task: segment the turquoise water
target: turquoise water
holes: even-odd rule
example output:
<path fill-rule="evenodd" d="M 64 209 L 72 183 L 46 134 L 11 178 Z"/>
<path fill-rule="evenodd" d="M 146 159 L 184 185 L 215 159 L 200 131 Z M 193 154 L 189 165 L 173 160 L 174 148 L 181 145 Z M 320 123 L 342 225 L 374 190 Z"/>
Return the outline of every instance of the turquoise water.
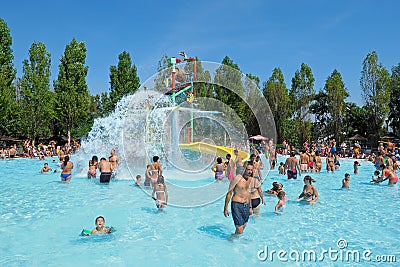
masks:
<path fill-rule="evenodd" d="M 257 254 L 267 246 L 269 250 L 297 251 L 314 250 L 319 253 L 324 249 L 338 249 L 337 241 L 345 238 L 348 250 L 371 251 L 373 260 L 376 255 L 395 255 L 400 262 L 399 195 L 398 186 L 373 185 L 369 182 L 374 169 L 371 163 L 361 162 L 360 175 L 351 175 L 350 189 L 341 189 L 341 182 L 346 172 L 352 173 L 352 160 L 342 160 L 341 169 L 333 174 L 324 172 L 310 175 L 318 181 L 314 184 L 319 191 L 320 199 L 316 205 L 306 205 L 296 201 L 289 201 L 282 216 L 274 214 L 277 197 L 265 196 L 267 205 L 261 207 L 261 216 L 251 217 L 243 235 L 238 238 L 231 238 L 234 228 L 232 217 L 225 218 L 223 214 L 224 198 L 210 199 L 209 204 L 191 208 L 168 206 L 164 212 L 158 213 L 153 201 L 146 192 L 133 185 L 133 180 L 116 180 L 108 185 L 100 185 L 83 177 L 74 176 L 69 184 L 62 184 L 57 173 L 39 174 L 43 162 L 36 159 L 17 159 L 12 161 L 0 161 L 0 177 L 2 184 L 0 191 L 0 266 L 250 266 L 279 266 L 286 264 L 293 266 L 313 265 L 318 266 L 367 265 L 362 260 L 358 263 L 326 258 L 322 262 L 295 262 L 286 255 L 287 263 L 279 261 L 278 257 L 261 262 Z M 201 180 L 185 181 L 184 177 L 165 171 L 165 177 L 176 184 L 185 187 L 202 187 L 212 184 L 211 190 L 227 192 L 228 182 L 215 183 L 211 173 L 204 175 Z M 273 170 L 265 177 L 264 190 L 270 189 L 272 181 L 279 181 L 283 184 L 289 200 L 293 200 L 302 192 L 303 180 L 288 180 Z M 82 229 L 94 229 L 94 219 L 100 215 L 105 217 L 107 226 L 116 226 L 118 231 L 109 235 L 84 237 L 78 236 Z M 174 203 L 179 203 L 179 196 L 174 195 L 175 189 L 170 185 L 170 197 Z M 48 160 L 51 167 L 56 169 L 56 164 Z M 199 196 L 188 194 L 195 200 Z M 379 265 L 373 261 L 370 265 Z"/>

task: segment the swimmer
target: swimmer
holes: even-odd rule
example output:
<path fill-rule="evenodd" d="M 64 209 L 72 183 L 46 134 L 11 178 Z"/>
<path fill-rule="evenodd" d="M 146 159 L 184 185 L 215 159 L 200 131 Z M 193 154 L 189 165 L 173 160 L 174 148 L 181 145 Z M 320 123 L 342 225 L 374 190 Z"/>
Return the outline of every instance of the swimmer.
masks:
<path fill-rule="evenodd" d="M 382 179 L 379 175 L 380 175 L 380 173 L 377 169 L 375 172 L 374 170 L 374 176 L 373 176 L 371 181 L 369 182 L 379 183 L 383 180 Z"/>
<path fill-rule="evenodd" d="M 272 185 L 273 187 L 267 191 L 266 191 L 267 193 L 272 195 L 276 195 L 281 191 L 283 191 L 283 185 L 277 182 L 273 182 Z"/>
<path fill-rule="evenodd" d="M 166 205 L 167 207 L 168 197 L 168 193 L 167 188 L 165 184 L 164 178 L 161 174 L 160 176 L 158 176 L 157 182 L 153 188 L 152 197 L 156 202 L 156 206 L 160 212 Z M 156 198 L 155 196 L 156 194 Z"/>
<path fill-rule="evenodd" d="M 135 186 L 136 185 L 137 186 L 141 186 L 141 179 L 142 179 L 141 175 L 137 175 L 136 178 Z"/>
<path fill-rule="evenodd" d="M 48 163 L 44 163 L 44 165 L 42 169 L 41 168 L 41 172 L 42 174 L 46 172 L 52 171 L 52 167 L 51 169 L 48 165 Z"/>
<path fill-rule="evenodd" d="M 346 173 L 345 176 L 345 177 L 342 181 L 342 188 L 347 188 L 348 190 L 349 186 L 350 178 L 350 174 Z"/>
<path fill-rule="evenodd" d="M 319 197 L 318 192 L 315 186 L 311 185 L 313 184 L 311 183 L 316 181 L 308 175 L 307 174 L 304 178 L 304 185 L 302 193 L 295 199 L 297 200 L 302 198 L 304 200 L 309 201 L 310 204 L 314 204 L 318 199 Z"/>
<path fill-rule="evenodd" d="M 104 226 L 105 221 L 104 217 L 100 216 L 98 216 L 95 220 L 95 224 L 96 226 L 92 231 L 91 233 L 93 234 L 106 233 L 110 233 L 112 230 L 112 228 L 108 228 Z"/>
<path fill-rule="evenodd" d="M 354 161 L 354 174 L 358 174 L 358 166 L 362 166 L 361 165 L 358 161 Z"/>
<path fill-rule="evenodd" d="M 275 207 L 275 213 L 278 214 L 282 214 L 287 201 L 286 197 L 286 193 L 284 191 L 280 191 L 277 196 L 279 200 L 278 201 Z"/>
<path fill-rule="evenodd" d="M 154 156 L 153 158 L 153 162 L 149 167 L 147 171 L 149 176 L 151 179 L 151 184 L 153 188 L 154 188 L 158 180 L 158 177 L 162 175 L 162 167 L 159 163 L 159 159 L 161 159 L 157 156 Z"/>
<path fill-rule="evenodd" d="M 385 177 L 381 182 L 386 181 L 384 180 L 389 180 L 388 183 L 388 185 L 395 185 L 398 181 L 398 177 L 396 173 L 392 170 L 388 167 L 390 166 L 385 165 L 385 166 L 382 172 L 382 178 Z"/>

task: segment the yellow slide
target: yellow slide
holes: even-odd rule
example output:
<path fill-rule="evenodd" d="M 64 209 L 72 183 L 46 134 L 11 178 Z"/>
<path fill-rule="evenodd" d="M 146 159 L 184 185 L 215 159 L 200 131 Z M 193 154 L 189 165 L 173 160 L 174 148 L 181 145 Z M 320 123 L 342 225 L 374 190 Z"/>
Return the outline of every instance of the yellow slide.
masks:
<path fill-rule="evenodd" d="M 213 154 L 220 157 L 225 158 L 226 154 L 228 154 L 228 153 L 232 155 L 232 159 L 236 158 L 235 157 L 234 152 L 233 154 L 234 149 L 229 147 L 217 146 L 210 144 L 202 142 L 193 142 L 195 143 L 187 144 L 179 144 L 179 147 L 193 151 L 195 151 L 209 154 Z M 239 149 L 238 153 L 242 158 L 244 162 L 248 160 L 250 156 L 247 152 L 240 150 Z"/>

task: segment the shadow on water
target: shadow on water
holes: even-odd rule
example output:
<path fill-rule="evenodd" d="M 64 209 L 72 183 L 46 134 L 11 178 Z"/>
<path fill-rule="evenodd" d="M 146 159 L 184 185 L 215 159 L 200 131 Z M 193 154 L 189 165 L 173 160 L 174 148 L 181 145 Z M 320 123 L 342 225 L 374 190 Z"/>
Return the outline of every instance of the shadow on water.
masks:
<path fill-rule="evenodd" d="M 158 209 L 155 208 L 143 207 L 142 206 L 141 210 L 147 213 L 152 214 L 157 214 L 162 213 L 164 212 L 159 212 Z"/>
<path fill-rule="evenodd" d="M 206 226 L 202 226 L 198 228 L 199 231 L 203 233 L 207 234 L 213 237 L 224 239 L 230 239 L 232 238 L 232 234 L 231 233 L 227 233 L 228 231 L 225 226 L 219 225 L 210 225 Z"/>
<path fill-rule="evenodd" d="M 110 233 L 112 234 L 96 234 L 88 236 L 81 236 L 79 235 L 76 239 L 72 240 L 72 243 L 75 244 L 94 243 L 100 243 L 111 242 L 115 240 L 116 240 L 115 233 Z"/>

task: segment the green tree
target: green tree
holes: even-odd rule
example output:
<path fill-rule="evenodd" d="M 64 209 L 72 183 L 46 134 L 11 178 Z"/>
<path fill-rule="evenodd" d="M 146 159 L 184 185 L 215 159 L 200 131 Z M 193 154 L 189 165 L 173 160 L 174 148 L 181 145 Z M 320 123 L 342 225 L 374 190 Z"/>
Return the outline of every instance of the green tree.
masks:
<path fill-rule="evenodd" d="M 54 116 L 54 93 L 50 89 L 50 74 L 51 59 L 50 54 L 46 49 L 45 44 L 38 42 L 31 45 L 29 52 L 29 60 L 23 60 L 23 75 L 20 81 L 20 86 L 21 90 L 20 95 L 21 112 L 20 113 L 22 121 L 22 132 L 26 133 L 29 138 L 35 139 L 40 135 L 50 135 L 50 123 Z"/>
<path fill-rule="evenodd" d="M 81 136 L 87 133 L 91 126 L 93 121 L 90 115 L 90 96 L 86 82 L 86 76 L 89 68 L 85 66 L 86 52 L 86 47 L 84 42 L 77 42 L 76 39 L 72 39 L 72 41 L 68 44 L 60 61 L 58 78 L 54 82 L 54 89 L 57 96 L 57 116 L 60 121 L 60 129 L 62 129 L 60 133 L 74 136 Z"/>
<path fill-rule="evenodd" d="M 320 91 L 314 96 L 314 100 L 310 106 L 310 110 L 313 115 L 314 113 L 315 122 L 314 120 L 313 127 L 313 138 L 317 140 L 329 136 L 328 127 L 329 112 L 328 99 L 327 93 L 324 91 Z"/>
<path fill-rule="evenodd" d="M 371 122 L 372 132 L 370 138 L 374 146 L 376 145 L 380 134 L 382 134 L 382 128 L 383 122 L 389 111 L 390 89 L 389 91 L 390 83 L 390 73 L 383 67 L 381 63 L 378 63 L 378 54 L 374 51 L 369 53 L 368 53 L 363 62 L 363 67 L 361 72 L 360 85 L 362 90 L 365 106 L 373 116 Z"/>
<path fill-rule="evenodd" d="M 12 40 L 9 29 L 5 21 L 0 18 L 0 134 L 11 134 L 10 129 L 12 125 L 13 117 L 13 107 L 15 104 L 15 88 L 13 82 L 16 76 L 16 71 L 13 64 L 13 58 L 14 60 L 13 52 L 11 48 L 12 44 Z"/>
<path fill-rule="evenodd" d="M 346 89 L 340 73 L 335 69 L 332 73 L 327 79 L 325 83 L 324 89 L 326 93 L 328 107 L 328 111 L 330 116 L 330 131 L 327 136 L 334 136 L 337 141 L 341 140 L 342 134 L 341 136 L 342 130 L 342 122 L 343 114 L 345 107 L 345 100 L 349 95 Z"/>
<path fill-rule="evenodd" d="M 137 74 L 137 70 L 136 66 L 132 64 L 132 61 L 129 53 L 125 51 L 118 56 L 119 60 L 117 66 L 110 66 L 110 84 L 111 86 L 110 91 L 111 109 L 114 110 L 117 103 L 122 98 L 127 95 L 133 94 L 137 91 L 140 86 L 140 82 L 139 78 Z"/>
<path fill-rule="evenodd" d="M 400 135 L 400 62 L 398 65 L 392 68 L 391 81 L 391 94 L 389 106 L 390 109 L 388 119 L 389 117 L 390 123 L 391 128 L 392 126 L 393 131 L 396 135 Z"/>
<path fill-rule="evenodd" d="M 222 65 L 218 67 L 215 72 L 214 81 L 214 90 L 215 98 L 231 108 L 242 121 L 246 124 L 246 119 L 245 115 L 244 110 L 245 105 L 243 100 L 244 94 L 244 89 L 242 81 L 242 75 L 238 66 L 227 55 L 221 62 Z M 235 118 L 228 111 L 225 114 L 228 121 L 235 124 Z"/>
<path fill-rule="evenodd" d="M 268 103 L 274 118 L 277 130 L 277 140 L 280 144 L 283 140 L 282 136 L 283 134 L 283 129 L 284 121 L 288 119 L 292 114 L 290 107 L 290 100 L 287 87 L 284 81 L 284 76 L 280 68 L 274 68 L 273 72 L 268 81 L 264 82 L 263 87 L 263 94 L 266 99 Z"/>
<path fill-rule="evenodd" d="M 300 70 L 295 71 L 295 75 L 292 79 L 292 84 L 290 92 L 291 103 L 293 104 L 294 112 L 295 119 L 299 121 L 299 129 L 294 129 L 300 131 L 300 140 L 296 143 L 297 145 L 308 139 L 311 135 L 310 130 L 312 129 L 307 125 L 310 125 L 309 111 L 309 107 L 314 98 L 315 93 L 314 86 L 314 82 L 315 80 L 311 68 L 306 64 L 302 62 Z"/>

